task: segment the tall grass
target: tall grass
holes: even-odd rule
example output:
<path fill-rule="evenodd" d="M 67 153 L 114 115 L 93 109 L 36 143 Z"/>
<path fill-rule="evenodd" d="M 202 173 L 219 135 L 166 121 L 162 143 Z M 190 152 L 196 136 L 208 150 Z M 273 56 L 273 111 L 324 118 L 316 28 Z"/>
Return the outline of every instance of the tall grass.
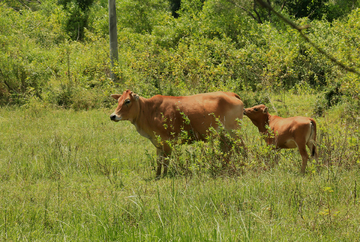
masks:
<path fill-rule="evenodd" d="M 249 150 L 248 157 L 235 156 L 231 162 L 244 165 L 233 167 L 242 171 L 237 173 L 211 172 L 206 167 L 190 170 L 190 174 L 176 173 L 176 163 L 187 159 L 188 165 L 195 167 L 204 154 L 203 149 L 210 146 L 201 143 L 183 147 L 171 161 L 173 165 L 169 176 L 155 181 L 155 149 L 149 141 L 137 134 L 135 128 L 128 122 L 114 123 L 109 120 L 110 110 L 73 111 L 44 108 L 1 108 L 0 116 L 0 240 L 19 241 L 195 241 L 354 241 L 359 239 L 360 226 L 359 147 L 359 125 L 339 119 L 335 122 L 330 115 L 317 120 L 320 128 L 318 133 L 320 160 L 329 162 L 329 166 L 310 162 L 305 177 L 299 174 L 301 158 L 297 150 L 275 152 L 266 146 L 254 126 L 244 117 L 242 134 Z M 294 97 L 295 104 L 287 103 L 289 112 L 295 112 L 293 108 L 303 97 Z M 279 108 L 278 113 L 286 114 L 285 109 Z M 273 161 L 278 156 L 278 163 Z M 298 110 L 308 110 L 303 107 Z M 275 103 L 278 108 L 282 105 Z"/>

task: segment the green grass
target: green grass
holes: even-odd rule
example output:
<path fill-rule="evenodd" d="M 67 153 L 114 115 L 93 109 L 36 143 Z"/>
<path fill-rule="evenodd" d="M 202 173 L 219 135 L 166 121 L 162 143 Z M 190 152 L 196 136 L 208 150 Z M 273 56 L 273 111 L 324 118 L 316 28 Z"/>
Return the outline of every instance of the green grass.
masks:
<path fill-rule="evenodd" d="M 358 124 L 342 122 L 327 121 L 327 117 L 317 120 L 321 125 L 318 135 L 321 160 L 333 162 L 328 167 L 310 162 L 305 176 L 300 175 L 300 156 L 296 150 L 281 151 L 278 165 L 271 159 L 277 155 L 265 146 L 254 126 L 245 117 L 243 123 L 243 135 L 249 149 L 249 157 L 244 159 L 241 171 L 234 175 L 226 172 L 212 173 L 205 168 L 194 171 L 191 175 L 180 175 L 172 168 L 168 177 L 155 181 L 154 161 L 155 150 L 149 141 L 139 135 L 129 122 L 114 123 L 108 118 L 112 110 L 95 110 L 87 111 L 55 110 L 43 108 L 1 108 L 0 116 L 0 240 L 17 241 L 315 241 L 359 241 L 360 226 L 359 131 Z M 301 100 L 314 98 L 294 96 L 286 96 L 287 107 L 291 115 L 298 110 L 304 116 L 309 108 Z M 280 114 L 285 117 L 286 109 L 274 100 Z M 203 144 L 198 144 L 194 148 L 186 147 L 182 149 L 196 151 Z"/>

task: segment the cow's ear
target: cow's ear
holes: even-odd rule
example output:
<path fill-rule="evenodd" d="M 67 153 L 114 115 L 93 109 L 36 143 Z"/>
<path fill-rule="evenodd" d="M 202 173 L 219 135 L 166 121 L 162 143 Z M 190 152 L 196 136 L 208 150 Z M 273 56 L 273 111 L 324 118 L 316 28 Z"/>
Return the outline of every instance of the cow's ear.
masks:
<path fill-rule="evenodd" d="M 268 112 L 268 108 L 266 106 L 263 111 L 264 114 Z"/>
<path fill-rule="evenodd" d="M 122 96 L 119 94 L 113 94 L 110 96 L 116 100 L 117 100 Z"/>

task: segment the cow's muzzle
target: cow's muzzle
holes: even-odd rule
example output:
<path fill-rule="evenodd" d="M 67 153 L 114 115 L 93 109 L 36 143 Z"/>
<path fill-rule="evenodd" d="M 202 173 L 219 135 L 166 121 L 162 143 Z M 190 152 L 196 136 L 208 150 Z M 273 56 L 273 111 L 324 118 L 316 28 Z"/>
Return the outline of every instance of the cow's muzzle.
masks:
<path fill-rule="evenodd" d="M 110 114 L 110 119 L 113 121 L 117 121 L 116 117 L 117 118 L 118 117 L 114 114 L 112 114 L 111 116 Z"/>

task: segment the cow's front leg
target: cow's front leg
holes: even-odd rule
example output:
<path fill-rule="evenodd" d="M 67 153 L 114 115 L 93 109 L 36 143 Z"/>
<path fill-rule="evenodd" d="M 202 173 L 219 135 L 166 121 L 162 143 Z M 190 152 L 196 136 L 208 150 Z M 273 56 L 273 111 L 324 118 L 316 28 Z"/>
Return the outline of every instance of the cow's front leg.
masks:
<path fill-rule="evenodd" d="M 157 164 L 156 177 L 159 178 L 160 178 L 161 174 L 162 167 L 163 161 L 163 153 L 164 153 L 162 149 L 157 148 Z"/>
<path fill-rule="evenodd" d="M 161 161 L 164 163 L 162 163 L 164 167 L 164 170 L 163 175 L 166 176 L 167 174 L 167 172 L 169 164 L 169 158 L 171 154 L 171 149 L 167 143 L 165 143 L 163 148 L 163 152 L 162 156 L 163 160 Z"/>
<path fill-rule="evenodd" d="M 168 167 L 169 163 L 169 160 L 167 156 L 163 158 L 163 162 L 164 170 L 163 175 L 166 176 L 167 174 Z"/>
<path fill-rule="evenodd" d="M 168 158 L 171 153 L 170 148 L 167 146 L 165 146 L 165 147 L 157 149 L 157 166 L 158 164 L 156 175 L 158 177 L 162 176 L 161 175 L 162 166 L 164 166 L 164 168 L 163 175 L 166 176 L 167 174 L 168 167 L 169 163 L 169 159 Z"/>

